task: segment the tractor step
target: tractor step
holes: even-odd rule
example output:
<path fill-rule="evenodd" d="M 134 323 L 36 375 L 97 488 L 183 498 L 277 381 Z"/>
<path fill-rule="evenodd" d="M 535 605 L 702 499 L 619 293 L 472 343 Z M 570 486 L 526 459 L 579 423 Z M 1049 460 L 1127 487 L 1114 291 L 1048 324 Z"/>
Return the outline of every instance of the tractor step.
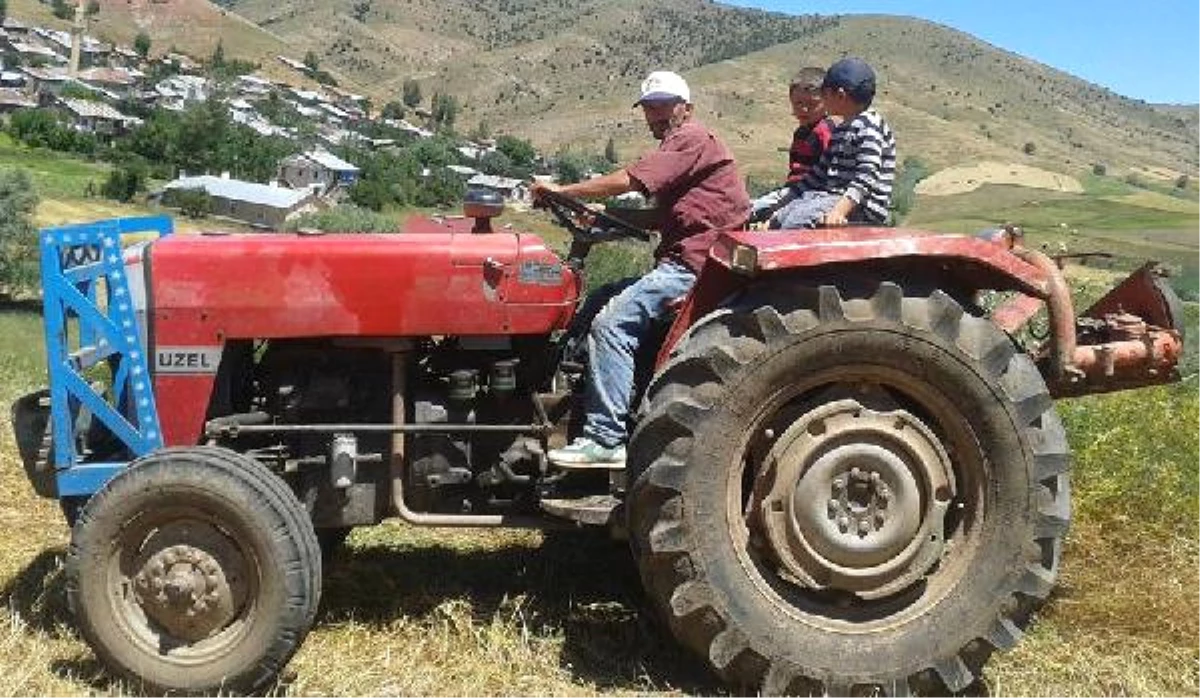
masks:
<path fill-rule="evenodd" d="M 576 522 L 583 525 L 600 526 L 608 525 L 620 517 L 622 501 L 611 495 L 588 495 L 579 498 L 541 499 L 540 506 L 546 512 L 554 516 Z"/>

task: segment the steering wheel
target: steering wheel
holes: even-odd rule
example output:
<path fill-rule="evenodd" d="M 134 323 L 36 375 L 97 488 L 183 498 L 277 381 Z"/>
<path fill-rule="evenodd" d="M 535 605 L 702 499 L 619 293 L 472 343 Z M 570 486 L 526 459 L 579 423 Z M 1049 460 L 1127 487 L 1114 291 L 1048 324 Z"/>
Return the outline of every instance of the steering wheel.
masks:
<path fill-rule="evenodd" d="M 652 238 L 648 231 L 632 225 L 603 211 L 597 211 L 588 207 L 580 201 L 560 193 L 546 190 L 542 193 L 535 206 L 545 208 L 553 214 L 559 223 L 570 232 L 576 240 L 588 243 L 603 242 L 627 237 L 649 242 Z"/>

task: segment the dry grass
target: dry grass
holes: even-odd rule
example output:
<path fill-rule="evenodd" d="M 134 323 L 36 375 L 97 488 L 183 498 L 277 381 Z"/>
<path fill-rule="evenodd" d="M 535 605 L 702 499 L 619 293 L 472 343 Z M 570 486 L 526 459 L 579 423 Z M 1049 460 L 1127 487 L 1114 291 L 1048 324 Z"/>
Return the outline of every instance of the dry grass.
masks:
<path fill-rule="evenodd" d="M 700 663 L 686 654 L 650 619 L 628 551 L 599 535 L 417 529 L 391 522 L 357 531 L 327 577 L 318 623 L 273 692 L 283 695 L 672 695 L 721 693 L 724 689 Z M 1196 514 L 1196 389 L 1194 377 L 1182 387 L 1069 401 L 1062 406 L 1076 453 L 1076 511 L 1058 588 L 1023 642 L 1013 652 L 994 657 L 974 690 L 999 695 L 1194 695 L 1199 692 L 1198 601 Z M 111 678 L 74 631 L 64 600 L 62 558 L 69 534 L 54 503 L 36 498 L 23 478 L 5 410 L 0 410 L 0 528 L 0 617 L 0 695 L 121 695 L 139 692 Z M 0 310 L 0 404 L 45 382 L 38 317 Z"/>

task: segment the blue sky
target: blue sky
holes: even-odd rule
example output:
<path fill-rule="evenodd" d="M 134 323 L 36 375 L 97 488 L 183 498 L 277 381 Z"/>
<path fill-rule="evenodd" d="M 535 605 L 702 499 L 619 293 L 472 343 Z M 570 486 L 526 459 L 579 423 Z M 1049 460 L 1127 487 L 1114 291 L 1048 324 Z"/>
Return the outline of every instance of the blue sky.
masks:
<path fill-rule="evenodd" d="M 951 26 L 997 46 L 1022 55 L 1110 89 L 1121 95 L 1150 102 L 1200 104 L 1200 3 L 1195 0 L 971 0 L 721 0 L 727 4 L 797 14 L 845 14 L 868 13 L 913 16 Z"/>

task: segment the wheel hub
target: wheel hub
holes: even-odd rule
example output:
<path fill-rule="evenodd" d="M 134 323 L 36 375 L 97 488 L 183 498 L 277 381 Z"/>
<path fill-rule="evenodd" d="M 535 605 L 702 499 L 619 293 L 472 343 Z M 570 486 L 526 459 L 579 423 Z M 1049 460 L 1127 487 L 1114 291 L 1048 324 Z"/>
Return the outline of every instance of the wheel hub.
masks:
<path fill-rule="evenodd" d="M 178 641 L 193 643 L 209 637 L 230 623 L 236 617 L 239 600 L 245 596 L 241 580 L 241 559 L 217 531 L 199 532 L 185 529 L 184 542 L 179 535 L 155 536 L 162 543 L 164 538 L 173 538 L 173 544 L 152 546 L 145 556 L 132 580 L 135 599 L 148 618 L 159 625 Z"/>
<path fill-rule="evenodd" d="M 877 412 L 864 407 L 854 400 L 841 400 L 818 407 L 800 417 L 774 444 L 755 484 L 755 496 L 761 498 L 751 525 L 765 534 L 766 550 L 792 579 L 804 587 L 841 589 L 874 599 L 900 590 L 919 579 L 940 556 L 943 545 L 943 519 L 955 487 L 948 456 L 936 436 L 915 416 L 903 410 Z"/>

